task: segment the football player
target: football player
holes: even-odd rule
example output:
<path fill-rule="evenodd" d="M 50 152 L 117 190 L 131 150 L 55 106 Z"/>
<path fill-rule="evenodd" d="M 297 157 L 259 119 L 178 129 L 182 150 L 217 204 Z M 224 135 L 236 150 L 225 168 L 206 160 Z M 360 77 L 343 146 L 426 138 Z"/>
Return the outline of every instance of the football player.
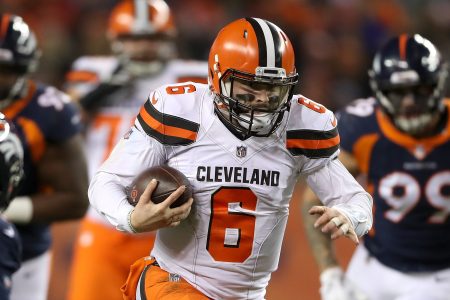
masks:
<path fill-rule="evenodd" d="M 354 253 L 345 277 L 334 256 L 329 240 L 313 229 L 312 225 L 314 221 L 305 214 L 306 226 L 313 251 L 321 272 L 321 294 L 323 300 L 338 299 L 361 299 L 350 294 L 358 290 L 371 300 L 425 299 L 429 300 L 450 299 L 450 241 L 448 237 L 450 205 L 450 165 L 448 159 L 450 148 L 450 126 L 449 115 L 450 103 L 444 99 L 444 88 L 447 75 L 447 66 L 436 47 L 428 40 L 419 34 L 409 35 L 404 34 L 392 39 L 376 53 L 369 75 L 374 97 L 356 101 L 342 110 L 338 115 L 342 149 L 340 159 L 353 174 L 361 174 L 374 199 L 374 227 Z M 313 193 L 307 190 L 304 198 L 306 211 L 317 202 Z"/>
<path fill-rule="evenodd" d="M 11 124 L 5 120 L 4 115 L 0 113 L 0 254 L 0 298 L 5 300 L 9 299 L 12 282 L 12 274 L 20 268 L 22 246 L 15 226 L 3 218 L 1 214 L 8 206 L 17 193 L 23 174 L 23 149 L 20 141 L 18 137 L 12 130 Z"/>
<path fill-rule="evenodd" d="M 7 14 L 0 14 L 0 105 L 5 115 L 15 126 L 24 145 L 24 167 L 25 177 L 17 196 L 5 212 L 6 218 L 17 225 L 23 245 L 22 266 L 13 276 L 13 287 L 10 299 L 24 300 L 29 299 L 46 299 L 50 266 L 50 235 L 49 226 L 50 222 L 79 218 L 83 216 L 88 206 L 88 201 L 86 193 L 88 182 L 82 144 L 80 117 L 77 109 L 68 96 L 55 88 L 29 80 L 28 75 L 36 68 L 39 52 L 35 36 L 27 24 L 18 16 Z"/>
<path fill-rule="evenodd" d="M 88 160 L 88 169 L 91 176 L 108 156 L 113 147 L 132 125 L 140 108 L 148 96 L 150 90 L 168 82 L 180 82 L 188 80 L 207 82 L 207 62 L 187 61 L 176 59 L 176 30 L 170 9 L 164 1 L 160 0 L 119 1 L 110 14 L 108 35 L 114 55 L 108 56 L 90 56 L 77 59 L 67 77 L 66 91 L 78 99 L 84 111 L 85 137 L 85 148 Z M 131 264 L 140 257 L 147 255 L 154 242 L 154 233 L 135 235 L 119 232 L 91 206 L 82 222 L 78 234 L 69 282 L 68 299 L 76 300 L 103 299 L 122 300 L 120 288 L 125 281 Z"/>
<path fill-rule="evenodd" d="M 157 237 L 150 257 L 141 258 L 132 266 L 127 282 L 122 289 L 125 299 L 263 299 L 272 272 L 276 270 L 289 211 L 289 204 L 297 178 L 302 174 L 327 206 L 315 206 L 310 212 L 320 216 L 316 225 L 334 238 L 346 236 L 355 242 L 371 228 L 371 198 L 348 172 L 338 160 L 339 139 L 333 112 L 301 95 L 293 96 L 293 89 L 298 79 L 293 48 L 286 34 L 273 23 L 257 18 L 243 18 L 230 23 L 219 32 L 211 48 L 209 58 L 209 84 L 185 83 L 164 85 L 154 90 L 143 105 L 129 134 L 122 138 L 109 157 L 95 174 L 89 189 L 90 203 L 109 220 L 117 229 L 133 233 L 157 230 Z M 180 207 L 170 209 L 170 205 L 184 190 L 183 185 L 160 204 L 151 203 L 151 195 L 157 184 L 155 180 L 151 181 L 136 206 L 131 206 L 126 199 L 125 189 L 137 174 L 148 167 L 165 164 L 175 168 L 189 177 L 195 197 Z"/>

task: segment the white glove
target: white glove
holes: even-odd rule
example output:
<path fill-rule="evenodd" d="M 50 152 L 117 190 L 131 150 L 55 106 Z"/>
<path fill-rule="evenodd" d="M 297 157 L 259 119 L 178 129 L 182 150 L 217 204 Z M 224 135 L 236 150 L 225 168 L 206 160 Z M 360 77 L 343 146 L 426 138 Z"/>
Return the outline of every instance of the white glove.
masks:
<path fill-rule="evenodd" d="M 320 281 L 321 285 L 320 289 L 321 299 L 324 300 L 368 300 L 369 298 L 363 294 L 346 278 L 344 273 L 340 267 L 334 267 L 324 270 L 320 275 Z"/>

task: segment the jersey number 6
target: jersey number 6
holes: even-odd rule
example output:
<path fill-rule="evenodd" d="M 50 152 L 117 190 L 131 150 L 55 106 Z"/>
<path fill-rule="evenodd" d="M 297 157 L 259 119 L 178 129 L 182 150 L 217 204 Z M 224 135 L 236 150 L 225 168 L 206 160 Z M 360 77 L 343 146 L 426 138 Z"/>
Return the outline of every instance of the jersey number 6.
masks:
<path fill-rule="evenodd" d="M 192 84 L 181 84 L 183 85 L 178 85 L 170 86 L 166 87 L 166 90 L 167 94 L 173 95 L 189 93 L 192 93 L 196 91 L 196 87 Z"/>
<path fill-rule="evenodd" d="M 257 202 L 257 197 L 249 188 L 237 187 L 221 187 L 211 196 L 211 215 L 206 248 L 213 258 L 217 261 L 243 263 L 251 254 L 253 245 L 255 228 L 256 216 L 241 212 L 242 210 L 255 211 Z"/>

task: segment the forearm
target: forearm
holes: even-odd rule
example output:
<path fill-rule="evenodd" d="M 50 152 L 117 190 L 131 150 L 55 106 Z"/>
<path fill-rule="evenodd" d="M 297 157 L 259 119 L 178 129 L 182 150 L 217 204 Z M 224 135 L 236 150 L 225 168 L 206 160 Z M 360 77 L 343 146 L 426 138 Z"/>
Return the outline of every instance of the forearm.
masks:
<path fill-rule="evenodd" d="M 350 220 L 357 235 L 361 236 L 368 232 L 372 225 L 372 197 L 366 192 L 346 169 L 338 160 L 334 160 L 327 166 L 311 174 L 307 178 L 307 183 L 325 206 L 336 208 Z"/>
<path fill-rule="evenodd" d="M 319 228 L 315 228 L 314 225 L 316 218 L 308 213 L 309 209 L 313 206 L 322 204 L 320 202 L 311 190 L 308 187 L 303 200 L 302 207 L 302 214 L 305 230 L 309 244 L 315 260 L 318 266 L 320 273 L 327 269 L 338 265 L 334 249 L 333 244 L 329 236 L 321 232 Z M 315 199 L 310 198 L 314 197 Z"/>
<path fill-rule="evenodd" d="M 82 147 L 82 140 L 81 135 L 77 134 L 66 141 L 57 143 L 48 143 L 44 153 L 41 159 L 36 166 L 36 181 L 39 185 L 37 188 L 38 192 L 30 193 L 25 196 L 31 199 L 32 209 L 31 222 L 48 223 L 55 221 L 60 221 L 81 218 L 85 213 L 89 204 L 87 196 L 87 191 L 88 181 L 87 176 L 86 163 Z"/>
<path fill-rule="evenodd" d="M 126 199 L 125 190 L 118 180 L 117 175 L 110 174 L 105 172 L 98 172 L 94 177 L 89 187 L 88 193 L 90 204 L 114 226 L 121 231 L 134 232 L 129 222 L 129 213 L 133 210 L 133 206 L 130 205 Z"/>
<path fill-rule="evenodd" d="M 33 209 L 32 222 L 50 223 L 56 221 L 60 221 L 78 219 L 83 217 L 88 207 L 87 193 L 85 192 L 84 193 L 60 192 L 45 194 L 36 194 L 31 196 L 33 204 Z"/>
<path fill-rule="evenodd" d="M 63 193 L 53 193 L 51 194 L 37 194 L 29 196 L 21 196 L 17 197 L 13 200 L 8 208 L 4 213 L 7 219 L 12 222 L 18 224 L 27 224 L 31 222 L 46 223 L 51 223 L 55 221 L 61 221 L 82 218 L 87 210 L 88 204 L 86 193 L 79 194 Z"/>

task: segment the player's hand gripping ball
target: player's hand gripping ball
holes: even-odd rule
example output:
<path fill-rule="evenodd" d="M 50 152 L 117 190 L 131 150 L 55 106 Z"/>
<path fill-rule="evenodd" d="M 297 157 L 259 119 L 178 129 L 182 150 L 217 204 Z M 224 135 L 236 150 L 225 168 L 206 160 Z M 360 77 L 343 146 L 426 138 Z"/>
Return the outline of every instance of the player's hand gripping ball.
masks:
<path fill-rule="evenodd" d="M 168 166 L 162 165 L 164 166 L 155 166 L 148 169 L 139 174 L 133 181 L 130 186 L 126 188 L 127 199 L 130 204 L 134 206 L 137 204 L 146 187 L 152 179 L 156 179 L 158 181 L 158 185 L 151 195 L 151 199 L 153 203 L 157 204 L 164 201 L 167 197 L 179 187 L 185 184 L 186 188 L 184 192 L 170 207 L 172 208 L 180 206 L 189 200 L 192 196 L 192 189 L 186 176 L 178 170 Z"/>

